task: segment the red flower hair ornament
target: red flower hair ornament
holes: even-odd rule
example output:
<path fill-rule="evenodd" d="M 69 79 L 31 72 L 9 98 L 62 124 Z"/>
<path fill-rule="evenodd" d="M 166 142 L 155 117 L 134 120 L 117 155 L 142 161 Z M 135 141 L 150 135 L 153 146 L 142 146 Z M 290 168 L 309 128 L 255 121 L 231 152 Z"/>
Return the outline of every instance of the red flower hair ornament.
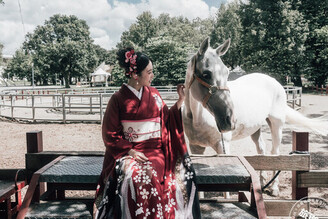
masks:
<path fill-rule="evenodd" d="M 137 64 L 136 62 L 137 56 L 134 51 L 135 50 L 130 50 L 125 53 L 125 59 L 126 57 L 125 61 L 126 63 L 130 63 L 130 66 L 128 70 L 125 74 L 126 76 L 131 77 L 132 73 L 137 73 Z"/>

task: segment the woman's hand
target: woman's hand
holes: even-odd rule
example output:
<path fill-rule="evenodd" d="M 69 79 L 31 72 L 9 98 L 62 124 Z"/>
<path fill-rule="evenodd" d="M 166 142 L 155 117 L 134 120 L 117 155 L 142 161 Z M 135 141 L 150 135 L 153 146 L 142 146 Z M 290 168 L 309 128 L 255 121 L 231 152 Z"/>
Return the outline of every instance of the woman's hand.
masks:
<path fill-rule="evenodd" d="M 148 161 L 148 158 L 141 152 L 139 152 L 133 149 L 129 149 L 131 150 L 127 153 L 131 156 L 138 162 L 142 162 L 141 163 Z"/>
<path fill-rule="evenodd" d="M 179 98 L 177 102 L 177 106 L 179 110 L 180 109 L 182 104 L 183 103 L 185 99 L 185 95 L 184 91 L 185 85 L 183 84 L 178 84 L 177 87 L 177 92 L 179 96 Z"/>

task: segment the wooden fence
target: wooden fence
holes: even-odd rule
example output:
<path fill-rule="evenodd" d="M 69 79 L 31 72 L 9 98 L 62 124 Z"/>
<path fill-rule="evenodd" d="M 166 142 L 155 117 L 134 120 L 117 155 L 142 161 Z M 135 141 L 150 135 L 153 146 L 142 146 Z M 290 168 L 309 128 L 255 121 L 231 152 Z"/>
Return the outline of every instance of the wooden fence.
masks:
<path fill-rule="evenodd" d="M 328 95 L 328 85 L 326 85 L 326 87 L 322 85 L 320 88 L 318 85 L 309 89 L 318 94 L 324 95 Z"/>

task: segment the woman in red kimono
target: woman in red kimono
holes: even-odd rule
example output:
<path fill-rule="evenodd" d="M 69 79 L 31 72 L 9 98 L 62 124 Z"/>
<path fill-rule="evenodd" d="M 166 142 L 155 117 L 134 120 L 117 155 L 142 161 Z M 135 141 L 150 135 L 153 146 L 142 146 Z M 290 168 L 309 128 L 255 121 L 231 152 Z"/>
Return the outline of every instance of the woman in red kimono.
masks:
<path fill-rule="evenodd" d="M 169 109 L 164 102 L 156 89 L 150 86 L 154 76 L 152 63 L 146 55 L 139 52 L 135 53 L 133 49 L 129 48 L 118 51 L 117 56 L 119 64 L 124 70 L 128 80 L 128 84 L 123 84 L 119 91 L 114 94 L 109 101 L 103 121 L 102 132 L 103 138 L 106 148 L 105 156 L 96 199 L 96 218 L 200 218 L 200 212 L 196 186 L 194 181 L 195 175 L 187 150 L 184 138 L 180 108 L 184 100 L 183 84 L 177 87 L 179 98 L 175 105 Z"/>

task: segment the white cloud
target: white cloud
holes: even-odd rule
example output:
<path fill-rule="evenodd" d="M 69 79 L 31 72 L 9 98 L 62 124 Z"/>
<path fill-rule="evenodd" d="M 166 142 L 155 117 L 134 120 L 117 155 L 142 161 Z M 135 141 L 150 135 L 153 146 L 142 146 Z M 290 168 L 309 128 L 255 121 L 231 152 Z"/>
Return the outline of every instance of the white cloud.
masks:
<path fill-rule="evenodd" d="M 160 15 L 162 13 L 168 13 L 172 16 L 183 16 L 192 19 L 199 17 L 201 18 L 205 18 L 209 17 L 209 7 L 204 1 L 200 0 L 167 0 L 163 1 L 153 0 L 149 0 L 149 6 L 152 13 L 156 16 Z"/>
<path fill-rule="evenodd" d="M 90 28 L 91 37 L 94 38 L 95 43 L 107 49 L 115 47 L 123 31 L 127 30 L 131 24 L 136 20 L 136 17 L 144 11 L 150 11 L 155 17 L 163 13 L 167 13 L 173 16 L 183 16 L 192 19 L 197 17 L 204 18 L 214 15 L 217 10 L 215 7 L 209 7 L 203 0 L 142 0 L 141 2 L 133 4 L 116 0 L 112 1 L 112 5 L 105 0 L 55 0 L 18 0 L 20 1 L 6 0 L 4 6 L 0 5 L 0 42 L 4 45 L 3 54 L 13 54 L 22 45 L 25 36 L 19 10 L 18 2 L 20 2 L 22 14 L 24 20 L 26 32 L 32 32 L 37 25 L 43 25 L 45 21 L 55 14 L 75 15 L 81 19 L 86 20 Z"/>
<path fill-rule="evenodd" d="M 101 45 L 103 48 L 108 49 L 112 49 L 109 46 L 115 43 L 113 40 L 112 41 L 108 35 L 106 35 L 99 37 L 95 37 L 94 39 L 94 43 L 98 45 Z"/>

